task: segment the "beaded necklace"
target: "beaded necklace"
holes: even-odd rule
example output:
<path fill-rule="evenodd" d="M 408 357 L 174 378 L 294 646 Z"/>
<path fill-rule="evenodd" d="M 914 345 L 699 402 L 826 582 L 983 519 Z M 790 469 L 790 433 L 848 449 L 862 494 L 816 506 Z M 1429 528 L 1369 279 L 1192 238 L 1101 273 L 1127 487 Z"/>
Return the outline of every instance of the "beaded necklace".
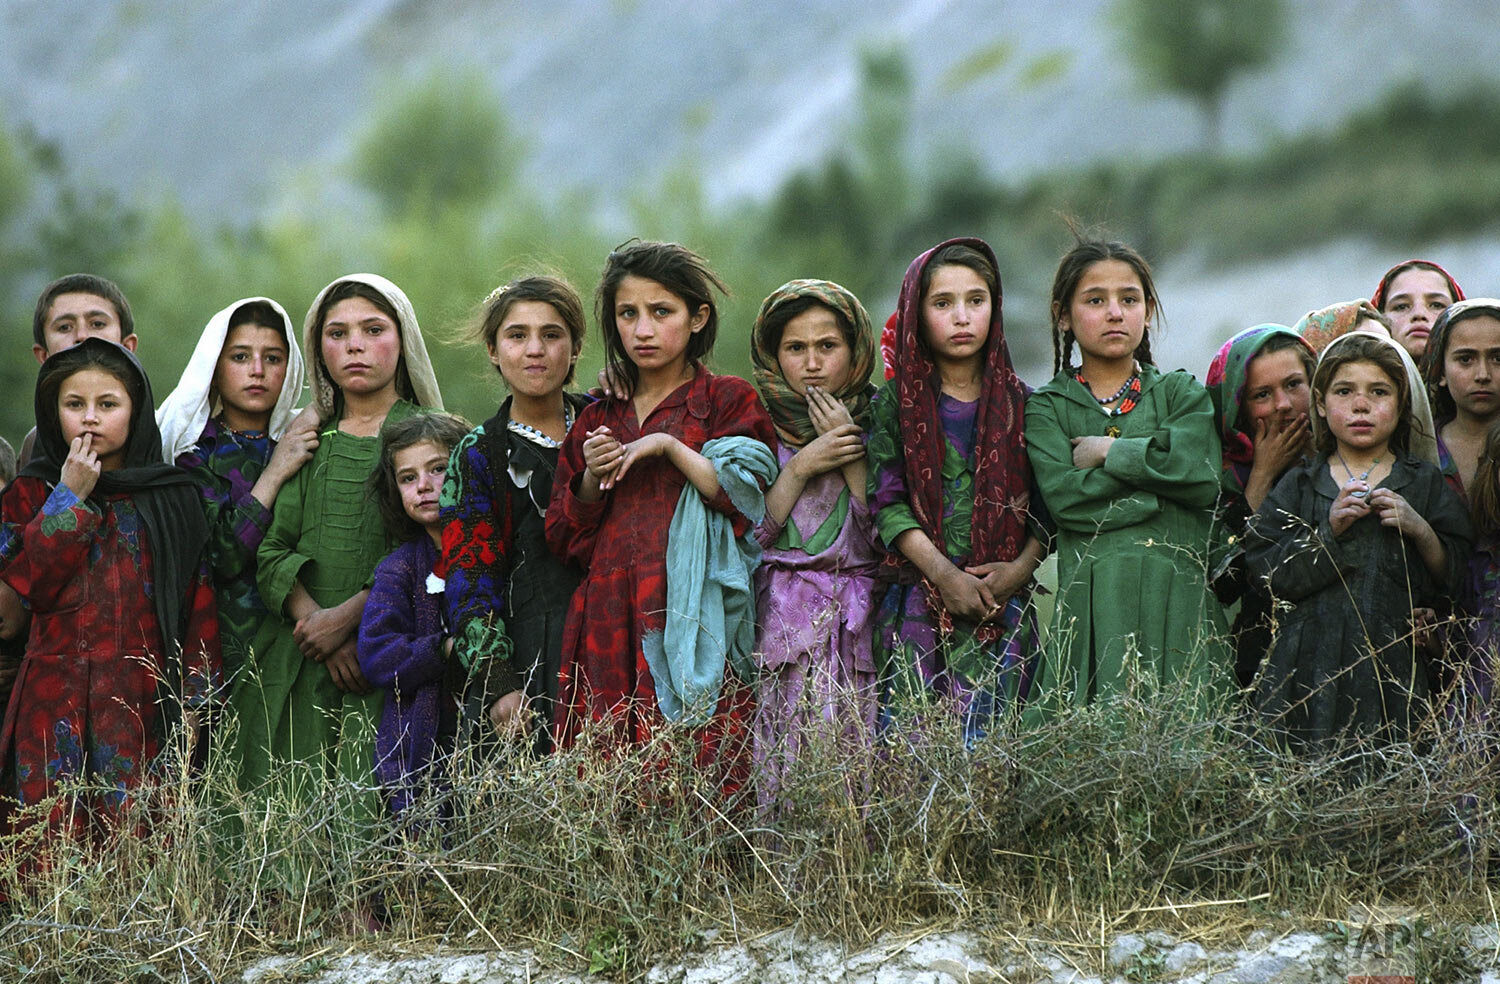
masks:
<path fill-rule="evenodd" d="M 1115 393 L 1103 398 L 1094 396 L 1087 380 L 1080 369 L 1075 372 L 1075 378 L 1098 404 L 1109 417 L 1123 416 L 1136 406 L 1142 388 L 1141 379 L 1138 371 L 1132 374 Z M 1108 404 L 1119 401 L 1119 406 L 1108 410 Z"/>
<path fill-rule="evenodd" d="M 549 449 L 560 447 L 561 442 L 551 438 L 537 428 L 511 418 L 507 424 L 508 430 L 519 435 L 536 444 Z M 564 400 L 564 429 L 565 433 L 571 429 L 575 416 L 572 406 Z"/>

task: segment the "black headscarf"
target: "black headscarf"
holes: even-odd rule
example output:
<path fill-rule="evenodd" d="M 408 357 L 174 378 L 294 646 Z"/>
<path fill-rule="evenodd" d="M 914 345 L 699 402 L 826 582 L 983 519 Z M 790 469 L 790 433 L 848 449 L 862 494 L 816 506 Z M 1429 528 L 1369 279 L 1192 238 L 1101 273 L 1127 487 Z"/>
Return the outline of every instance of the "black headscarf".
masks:
<path fill-rule="evenodd" d="M 19 473 L 56 485 L 71 445 L 62 436 L 57 399 L 64 380 L 81 369 L 96 367 L 115 374 L 123 373 L 132 403 L 132 418 L 122 466 L 102 473 L 91 496 L 129 494 L 146 527 L 154 578 L 154 606 L 165 648 L 163 663 L 167 667 L 165 684 L 172 695 L 180 695 L 181 637 L 184 606 L 189 589 L 198 572 L 209 533 L 198 490 L 188 473 L 164 462 L 149 380 L 134 353 L 111 341 L 92 336 L 74 347 L 50 355 L 39 371 L 35 397 L 37 435 L 35 456 Z M 162 704 L 163 713 L 175 717 L 178 710 L 174 701 Z"/>

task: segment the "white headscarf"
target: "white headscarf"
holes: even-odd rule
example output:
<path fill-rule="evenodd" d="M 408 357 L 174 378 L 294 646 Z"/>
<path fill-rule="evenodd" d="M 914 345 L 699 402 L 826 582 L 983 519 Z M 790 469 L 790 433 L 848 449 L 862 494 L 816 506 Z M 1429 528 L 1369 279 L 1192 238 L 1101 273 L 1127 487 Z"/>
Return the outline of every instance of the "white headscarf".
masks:
<path fill-rule="evenodd" d="M 318 406 L 325 424 L 334 412 L 334 386 L 322 361 L 317 317 L 324 298 L 335 287 L 346 282 L 358 282 L 370 287 L 379 293 L 397 314 L 405 367 L 419 406 L 442 410 L 442 401 L 438 385 L 413 307 L 407 295 L 395 284 L 380 275 L 361 273 L 340 277 L 325 287 L 314 299 L 304 320 L 303 335 L 304 346 L 312 357 L 308 360 L 308 374 L 314 403 Z"/>
<path fill-rule="evenodd" d="M 1406 449 L 1408 453 L 1436 466 L 1439 462 L 1435 428 L 1425 381 L 1409 353 L 1386 333 L 1352 331 L 1331 340 L 1318 358 L 1320 363 L 1340 347 L 1349 344 L 1351 339 L 1373 338 L 1391 347 L 1400 357 L 1405 368 L 1410 396 L 1409 429 Z M 1326 425 L 1321 416 L 1315 413 L 1312 420 L 1314 439 L 1318 441 L 1320 432 Z"/>
<path fill-rule="evenodd" d="M 291 320 L 281 305 L 267 297 L 252 297 L 239 300 L 219 311 L 207 323 L 178 385 L 164 400 L 155 415 L 161 434 L 165 461 L 172 464 L 179 456 L 195 446 L 210 416 L 220 410 L 219 400 L 211 398 L 211 390 L 217 363 L 228 335 L 230 321 L 235 312 L 247 304 L 263 302 L 269 305 L 281 319 L 288 349 L 286 377 L 270 418 L 268 433 L 273 440 L 279 439 L 293 419 L 301 392 L 304 367 L 303 358 Z"/>

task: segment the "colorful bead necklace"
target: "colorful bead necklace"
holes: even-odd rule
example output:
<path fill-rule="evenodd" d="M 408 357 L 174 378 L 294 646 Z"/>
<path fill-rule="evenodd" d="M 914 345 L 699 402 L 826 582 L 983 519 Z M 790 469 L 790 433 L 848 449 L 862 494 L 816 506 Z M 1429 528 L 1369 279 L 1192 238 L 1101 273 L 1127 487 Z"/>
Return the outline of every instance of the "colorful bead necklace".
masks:
<path fill-rule="evenodd" d="M 1087 380 L 1081 370 L 1075 371 L 1075 378 L 1110 417 L 1121 416 L 1131 411 L 1136 405 L 1142 389 L 1139 372 L 1134 372 L 1116 392 L 1109 396 L 1101 398 L 1094 396 Z M 1120 404 L 1113 409 L 1107 409 L 1107 405 L 1118 400 Z"/>

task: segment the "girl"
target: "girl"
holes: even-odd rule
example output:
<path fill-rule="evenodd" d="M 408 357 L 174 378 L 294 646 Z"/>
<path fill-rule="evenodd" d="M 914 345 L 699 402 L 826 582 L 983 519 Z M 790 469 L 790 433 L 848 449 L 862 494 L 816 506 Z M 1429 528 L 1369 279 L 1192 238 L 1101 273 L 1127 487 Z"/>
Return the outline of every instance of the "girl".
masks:
<path fill-rule="evenodd" d="M 232 687 L 255 632 L 266 613 L 255 584 L 255 554 L 271 521 L 271 509 L 282 486 L 310 458 L 317 444 L 315 415 L 310 415 L 304 426 L 290 430 L 302 384 L 304 363 L 285 309 L 266 297 L 242 299 L 216 313 L 206 326 L 179 383 L 156 413 L 164 457 L 192 475 L 200 491 L 210 530 L 210 555 L 222 634 L 225 682 Z"/>
<path fill-rule="evenodd" d="M 1385 741 L 1403 741 L 1428 712 L 1429 668 L 1420 656 L 1409 616 L 1416 607 L 1431 607 L 1457 589 L 1473 535 L 1465 510 L 1444 482 L 1432 458 L 1412 453 L 1412 380 L 1401 349 L 1393 340 L 1358 332 L 1332 342 L 1320 358 L 1313 380 L 1317 456 L 1294 468 L 1275 488 L 1251 523 L 1247 547 L 1251 575 L 1264 579 L 1279 609 L 1276 639 L 1257 687 L 1256 703 L 1263 716 L 1295 746 L 1318 748 L 1345 737 L 1372 737 Z"/>
<path fill-rule="evenodd" d="M 769 802 L 796 753 L 799 733 L 823 721 L 857 741 L 873 733 L 876 713 L 875 668 L 871 646 L 878 554 L 867 508 L 864 432 L 869 425 L 875 346 L 868 315 L 856 297 L 839 285 L 820 280 L 794 280 L 765 298 L 752 331 L 751 349 L 757 387 L 777 429 L 780 474 L 766 496 L 766 515 L 755 535 L 765 551 L 756 575 L 756 608 L 760 621 L 755 647 L 760 671 L 755 747 L 763 804 Z"/>
<path fill-rule="evenodd" d="M 455 656 L 476 676 L 466 703 L 471 723 L 487 719 L 498 729 L 529 734 L 537 754 L 549 752 L 566 613 L 580 576 L 545 546 L 545 519 L 561 444 L 587 399 L 564 391 L 573 378 L 585 331 L 582 303 L 570 284 L 555 277 L 535 276 L 515 280 L 492 293 L 483 306 L 476 333 L 510 393 L 494 416 L 458 442 L 442 489 L 443 557 L 449 624 L 453 627 Z"/>
<path fill-rule="evenodd" d="M 556 726 L 558 740 L 570 745 L 586 721 L 609 721 L 606 738 L 645 741 L 665 718 L 712 725 L 697 732 L 699 762 L 726 765 L 725 783 L 733 787 L 750 695 L 731 677 L 747 677 L 753 630 L 746 537 L 763 513 L 763 490 L 775 478 L 772 425 L 750 385 L 734 377 L 712 375 L 703 364 L 717 333 L 717 315 L 711 291 L 724 286 L 699 256 L 676 244 L 637 242 L 609 254 L 598 291 L 597 310 L 611 373 L 627 382 L 630 398 L 607 398 L 584 409 L 563 444 L 545 529 L 550 549 L 587 572 L 572 599 L 563 643 Z"/>
<path fill-rule="evenodd" d="M 200 716 L 218 685 L 220 650 L 214 599 L 203 554 L 209 534 L 192 480 L 185 472 L 163 463 L 148 379 L 132 353 L 114 342 L 92 337 L 44 362 L 36 387 L 37 454 L 5 494 L 0 540 L 20 540 L 20 551 L 0 575 L 32 610 L 31 634 L 0 734 L 6 793 L 26 806 L 44 802 L 68 783 L 84 780 L 87 789 L 56 800 L 47 817 L 51 829 L 77 832 L 121 819 L 159 752 L 179 733 L 192 743 Z"/>
<path fill-rule="evenodd" d="M 1461 499 L 1466 499 L 1466 488 L 1474 478 L 1489 426 L 1500 417 L 1500 313 L 1494 300 L 1481 298 L 1449 306 L 1435 320 L 1423 364 L 1423 374 L 1433 401 L 1439 465 L 1447 481 Z"/>
<path fill-rule="evenodd" d="M 1413 259 L 1396 265 L 1383 276 L 1371 298 L 1372 305 L 1391 319 L 1391 335 L 1417 361 L 1421 361 L 1429 342 L 1430 335 L 1437 318 L 1449 305 L 1464 299 L 1464 294 L 1455 280 L 1441 267 L 1429 261 Z"/>
<path fill-rule="evenodd" d="M 368 788 L 373 754 L 372 738 L 383 697 L 372 691 L 357 663 L 355 638 L 374 566 L 390 548 L 378 516 L 368 510 L 363 486 L 377 459 L 381 425 L 412 415 L 418 406 L 440 407 L 440 397 L 414 311 L 403 291 L 375 274 L 357 274 L 335 280 L 316 297 L 304 322 L 303 346 L 314 355 L 309 377 L 323 428 L 312 460 L 292 477 L 277 498 L 272 521 L 258 553 L 257 585 L 272 614 L 258 635 L 254 665 L 237 692 L 243 781 L 252 787 L 266 781 L 275 763 L 304 762 L 316 777 L 339 775 L 355 788 Z M 361 809 L 373 818 L 379 805 L 363 799 Z"/>
<path fill-rule="evenodd" d="M 1221 440 L 1223 461 L 1217 514 L 1231 548 L 1214 575 L 1214 591 L 1225 605 L 1242 602 L 1231 631 L 1236 653 L 1236 676 L 1241 687 L 1249 686 L 1271 642 L 1272 613 L 1268 595 L 1246 577 L 1242 540 L 1247 523 L 1283 474 L 1311 451 L 1310 382 L 1316 360 L 1309 345 L 1293 329 L 1269 323 L 1244 330 L 1225 343 L 1210 365 L 1206 379 Z"/>
<path fill-rule="evenodd" d="M 1475 548 L 1468 561 L 1462 608 L 1468 618 L 1467 644 L 1460 667 L 1460 686 L 1457 692 L 1461 716 L 1473 720 L 1486 720 L 1491 713 L 1497 655 L 1500 651 L 1500 420 L 1490 426 L 1470 488 L 1469 498 L 1476 537 Z M 1500 301 L 1475 300 L 1481 303 L 1491 303 L 1500 308 Z"/>
<path fill-rule="evenodd" d="M 1186 371 L 1162 373 L 1152 363 L 1148 326 L 1160 307 L 1148 263 L 1133 249 L 1119 242 L 1081 240 L 1059 263 L 1051 295 L 1056 377 L 1034 394 L 1026 409 L 1026 442 L 1040 489 L 1059 528 L 1059 597 L 1040 683 L 1044 701 L 1077 706 L 1127 691 L 1132 670 L 1181 698 L 1200 715 L 1209 715 L 1231 676 L 1223 609 L 1208 589 L 1204 567 L 1222 458 L 1212 403 L 1204 388 Z M 1075 345 L 1082 364 L 1071 364 Z"/>
<path fill-rule="evenodd" d="M 375 773 L 387 795 L 391 812 L 399 817 L 432 780 L 429 772 L 453 747 L 462 677 L 450 656 L 454 646 L 443 621 L 443 582 L 433 571 L 440 559 L 441 527 L 438 504 L 451 451 L 470 429 L 462 418 L 441 412 L 421 412 L 384 428 L 378 465 L 369 480 L 370 497 L 376 502 L 387 531 L 402 544 L 378 564 L 359 628 L 358 659 L 365 680 L 384 694 L 384 707 L 376 737 Z"/>
<path fill-rule="evenodd" d="M 951 239 L 918 256 L 908 267 L 897 302 L 894 377 L 875 398 L 869 450 L 869 499 L 880 538 L 900 559 L 897 579 L 882 600 L 876 632 L 885 697 L 897 700 L 934 696 L 958 712 L 967 741 L 982 737 L 999 715 L 1027 697 L 1038 649 L 1038 630 L 1030 600 L 1031 577 L 1046 552 L 1019 422 L 1027 390 L 1013 370 L 1003 332 L 1000 283 L 994 253 L 981 239 Z"/>

